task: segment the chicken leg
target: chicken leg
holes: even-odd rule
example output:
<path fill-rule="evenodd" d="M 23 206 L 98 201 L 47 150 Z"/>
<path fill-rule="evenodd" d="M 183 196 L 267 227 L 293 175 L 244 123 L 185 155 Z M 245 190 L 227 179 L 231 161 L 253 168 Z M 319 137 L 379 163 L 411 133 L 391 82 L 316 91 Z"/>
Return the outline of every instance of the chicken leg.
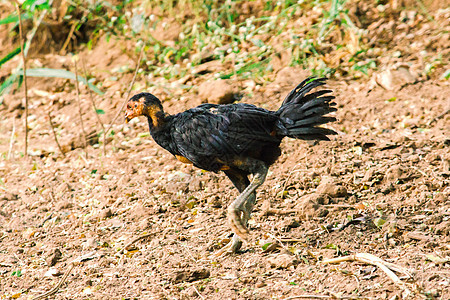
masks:
<path fill-rule="evenodd" d="M 223 248 L 219 251 L 218 255 L 221 255 L 225 253 L 236 253 L 242 245 L 242 240 L 246 241 L 249 233 L 247 225 L 256 200 L 256 190 L 265 180 L 267 174 L 268 168 L 263 162 L 255 159 L 248 158 L 244 160 L 240 160 L 238 165 L 239 169 L 232 169 L 225 171 L 225 173 L 241 193 L 229 206 L 227 212 L 227 220 L 234 234 L 231 241 Z M 248 179 L 247 174 L 255 174 L 251 183 Z"/>

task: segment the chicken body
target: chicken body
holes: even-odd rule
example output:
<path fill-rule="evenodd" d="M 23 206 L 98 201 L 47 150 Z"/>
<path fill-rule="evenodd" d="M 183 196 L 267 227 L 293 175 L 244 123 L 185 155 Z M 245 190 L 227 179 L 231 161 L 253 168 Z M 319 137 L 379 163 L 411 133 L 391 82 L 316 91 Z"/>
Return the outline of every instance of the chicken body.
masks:
<path fill-rule="evenodd" d="M 248 104 L 239 104 L 225 105 L 204 104 L 197 107 L 172 116 L 166 116 L 161 126 L 155 127 L 149 121 L 151 134 L 155 142 L 178 158 L 183 157 L 199 168 L 209 171 L 217 172 L 237 168 L 240 160 L 247 157 L 263 161 L 268 166 L 274 163 L 280 154 L 280 144 L 282 137 L 276 135 L 275 130 L 278 118 L 273 112 Z"/>
<path fill-rule="evenodd" d="M 160 101 L 150 93 L 141 93 L 134 96 L 128 102 L 126 117 L 127 121 L 139 115 L 145 115 L 148 119 L 150 132 L 155 142 L 168 151 L 181 161 L 205 170 L 216 172 L 223 171 L 241 193 L 228 207 L 228 222 L 235 235 L 225 251 L 236 252 L 241 247 L 242 241 L 247 239 L 248 233 L 247 223 L 256 200 L 256 189 L 264 182 L 269 166 L 273 164 L 281 154 L 280 145 L 282 139 L 287 136 L 299 139 L 329 140 L 328 135 L 336 133 L 332 130 L 317 126 L 335 120 L 335 117 L 323 116 L 335 110 L 331 101 L 335 97 L 328 95 L 322 96 L 332 91 L 327 90 L 306 94 L 313 88 L 324 84 L 325 79 L 308 78 L 297 86 L 286 98 L 278 111 L 271 111 L 248 104 L 243 103 L 224 105 L 204 104 L 175 115 L 165 114 Z M 252 181 L 248 180 L 248 175 L 253 175 Z"/>

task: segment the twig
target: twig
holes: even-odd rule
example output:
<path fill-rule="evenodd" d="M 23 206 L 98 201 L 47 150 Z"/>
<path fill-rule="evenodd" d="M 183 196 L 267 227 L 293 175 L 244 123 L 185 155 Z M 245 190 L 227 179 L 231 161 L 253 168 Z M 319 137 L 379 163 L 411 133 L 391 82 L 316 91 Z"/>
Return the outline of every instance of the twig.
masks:
<path fill-rule="evenodd" d="M 97 107 L 93 98 L 92 93 L 90 89 L 88 89 L 88 91 L 91 103 L 98 121 L 101 126 L 103 130 L 103 155 L 105 156 L 106 151 L 105 149 L 106 141 L 106 137 L 105 128 L 103 123 L 98 113 L 97 112 Z M 81 60 L 84 73 L 86 79 L 86 81 L 88 77 L 86 65 L 84 59 Z"/>
<path fill-rule="evenodd" d="M 198 260 L 194 258 L 194 257 L 187 246 L 180 242 L 177 242 L 186 249 L 186 251 L 191 258 L 192 258 L 195 263 L 199 262 L 198 261 Z"/>
<path fill-rule="evenodd" d="M 199 292 L 195 286 L 194 284 L 193 287 L 193 288 L 197 294 L 201 299 L 205 299 Z"/>
<path fill-rule="evenodd" d="M 15 129 L 15 118 L 13 118 L 13 127 L 11 135 L 9 149 L 7 157 L 8 160 L 10 160 L 11 155 L 14 141 Z"/>
<path fill-rule="evenodd" d="M 48 11 L 47 9 L 44 9 L 41 13 L 37 21 L 35 26 L 33 28 L 29 33 L 27 38 L 27 42 L 25 44 L 23 52 L 25 56 L 26 57 L 30 48 L 30 46 L 38 28 L 39 27 Z M 16 69 L 16 74 L 20 74 L 21 71 L 25 76 L 25 74 L 24 70 L 21 70 L 24 61 L 20 61 Z M 51 7 L 53 0 L 49 0 L 48 4 Z M 18 4 L 17 0 L 13 0 Z"/>
<path fill-rule="evenodd" d="M 65 281 L 75 266 L 76 266 L 85 261 L 90 260 L 95 258 L 96 256 L 95 252 L 92 252 L 85 255 L 79 257 L 72 261 L 68 270 L 66 271 L 61 279 L 56 286 L 49 291 L 45 293 L 32 298 L 32 300 L 36 300 L 43 299 L 47 298 L 56 293 Z"/>
<path fill-rule="evenodd" d="M 18 14 L 19 22 L 19 29 L 20 41 L 21 53 L 23 64 L 24 87 L 25 93 L 25 147 L 24 152 L 26 158 L 28 155 L 28 90 L 27 86 L 26 63 L 27 63 L 26 59 L 26 55 L 24 50 L 23 31 L 23 27 L 20 8 L 19 4 L 17 0 L 15 0 L 17 13 Z"/>
<path fill-rule="evenodd" d="M 67 38 L 60 51 L 60 55 L 62 55 L 66 53 L 65 50 L 68 45 L 76 27 L 78 24 L 78 22 L 73 22 L 72 26 L 71 27 Z"/>
<path fill-rule="evenodd" d="M 292 209 L 287 210 L 281 209 L 270 208 L 270 201 L 266 200 L 268 201 L 264 201 L 261 208 L 261 214 L 262 216 L 275 215 L 284 215 L 293 213 L 297 213 L 299 211 Z"/>
<path fill-rule="evenodd" d="M 287 178 L 284 183 L 281 192 L 285 191 L 290 179 L 291 179 L 291 177 L 294 173 L 302 171 L 303 170 L 299 170 L 295 168 L 301 163 L 297 163 L 294 167 L 289 173 Z M 304 157 L 299 158 L 299 161 L 303 159 L 306 155 L 302 156 Z"/>
<path fill-rule="evenodd" d="M 75 266 L 77 264 L 72 263 L 56 286 L 47 292 L 36 297 L 31 300 L 34 300 L 43 299 L 47 298 L 56 293 L 65 281 L 72 270 Z"/>
<path fill-rule="evenodd" d="M 424 177 L 428 177 L 428 175 L 423 171 L 417 167 L 416 166 L 412 166 L 415 170 L 422 174 Z"/>
<path fill-rule="evenodd" d="M 344 296 L 339 296 L 334 294 L 332 295 L 317 295 L 305 294 L 303 295 L 293 296 L 286 298 L 282 299 L 284 300 L 303 299 L 359 299 L 357 300 L 365 299 L 369 299 L 371 298 L 364 297 Z"/>
<path fill-rule="evenodd" d="M 303 242 L 305 241 L 304 239 L 302 240 L 303 239 L 291 238 L 280 238 L 281 241 L 287 243 Z"/>
<path fill-rule="evenodd" d="M 133 86 L 137 75 L 142 57 L 143 53 L 144 47 L 142 47 L 141 50 L 136 67 L 136 69 L 132 80 L 130 85 L 126 96 L 122 105 L 116 115 L 111 122 L 108 128 L 105 133 L 105 137 L 112 127 L 114 123 L 121 113 L 124 107 L 127 102 Z"/>
<path fill-rule="evenodd" d="M 328 208 L 344 208 L 355 209 L 355 206 L 354 205 L 344 204 L 325 204 L 327 205 L 323 205 L 323 207 Z"/>
<path fill-rule="evenodd" d="M 289 252 L 289 249 L 285 246 L 281 240 L 274 235 L 269 233 L 270 238 L 271 237 L 280 243 L 280 246 L 285 250 Z"/>
<path fill-rule="evenodd" d="M 153 235 L 155 234 L 153 233 L 147 233 L 149 234 L 145 234 L 136 238 L 130 242 L 126 245 L 124 247 L 122 251 L 122 252 L 131 246 L 138 241 L 142 239 L 144 239 Z"/>
<path fill-rule="evenodd" d="M 77 61 L 77 57 L 74 57 L 74 63 L 76 79 L 75 81 L 77 97 L 77 100 L 79 112 L 80 123 L 84 139 L 84 148 L 86 156 L 87 157 L 88 157 L 87 148 L 87 135 L 84 126 L 84 121 L 83 123 L 81 104 L 80 95 L 78 79 Z"/>
<path fill-rule="evenodd" d="M 429 121 L 427 125 L 429 126 L 430 125 L 440 119 L 444 117 L 445 115 L 450 113 L 450 109 L 448 109 L 442 113 L 431 120 Z"/>
<path fill-rule="evenodd" d="M 409 289 L 406 286 L 392 270 L 402 273 L 406 275 L 410 278 L 412 278 L 411 274 L 405 270 L 401 267 L 392 263 L 387 262 L 371 254 L 367 253 L 357 253 L 357 254 L 331 259 L 326 260 L 322 261 L 323 264 L 336 263 L 347 261 L 357 261 L 378 266 L 379 268 L 383 270 L 386 274 L 393 282 L 401 287 L 407 294 L 411 293 Z"/>
<path fill-rule="evenodd" d="M 282 299 L 285 300 L 302 299 L 328 299 L 332 298 L 331 296 L 327 295 L 312 295 L 306 294 L 304 295 L 293 296 L 286 298 Z"/>
<path fill-rule="evenodd" d="M 55 141 L 60 151 L 63 155 L 64 157 L 66 156 L 59 143 L 57 137 L 54 127 L 54 124 L 53 124 L 50 112 L 49 110 L 48 115 L 49 121 L 53 134 Z"/>

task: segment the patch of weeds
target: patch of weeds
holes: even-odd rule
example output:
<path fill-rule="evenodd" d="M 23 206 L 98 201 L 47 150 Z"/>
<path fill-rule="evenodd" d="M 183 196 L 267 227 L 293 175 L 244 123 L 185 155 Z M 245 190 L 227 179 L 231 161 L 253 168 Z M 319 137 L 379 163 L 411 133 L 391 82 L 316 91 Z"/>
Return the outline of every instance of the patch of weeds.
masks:
<path fill-rule="evenodd" d="M 121 1 L 115 6 L 106 1 L 96 1 L 76 0 L 68 3 L 64 2 L 53 3 L 48 0 L 26 0 L 20 7 L 22 21 L 31 20 L 32 28 L 27 35 L 27 39 L 24 43 L 24 55 L 28 56 L 29 50 L 38 51 L 45 45 L 45 52 L 52 48 L 64 53 L 68 48 L 74 49 L 78 43 L 86 43 L 89 48 L 105 32 L 107 36 L 122 33 L 126 20 L 122 13 L 126 5 L 134 0 Z M 16 83 L 18 89 L 21 85 L 23 80 L 22 60 L 15 69 L 4 81 L 0 87 L 0 96 L 11 91 Z M 76 78 L 74 74 L 66 70 L 59 70 L 43 68 L 27 70 L 27 76 L 68 78 L 67 76 Z M 13 24 L 10 29 L 10 36 L 17 39 L 19 28 L 19 15 L 15 12 L 0 20 L 0 25 Z M 16 47 L 0 59 L 0 67 L 21 53 L 20 45 Z M 45 34 L 46 30 L 52 32 L 51 26 L 58 26 L 58 34 Z M 40 45 L 31 45 L 35 36 L 39 36 Z M 102 93 L 90 83 L 86 82 L 95 91 L 100 94 Z M 45 18 L 46 22 L 42 22 Z"/>

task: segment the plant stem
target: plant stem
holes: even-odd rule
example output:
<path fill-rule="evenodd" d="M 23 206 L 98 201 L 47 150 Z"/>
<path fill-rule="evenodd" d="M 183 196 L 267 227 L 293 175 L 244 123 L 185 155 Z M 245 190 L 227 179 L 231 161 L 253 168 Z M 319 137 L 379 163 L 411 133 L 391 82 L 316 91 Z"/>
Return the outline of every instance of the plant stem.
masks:
<path fill-rule="evenodd" d="M 103 132 L 103 154 L 105 157 L 106 153 L 106 134 L 105 127 L 98 113 L 97 112 L 97 107 L 93 98 L 92 93 L 90 89 L 88 89 L 88 91 L 94 112 L 100 125 L 101 125 Z M 82 64 L 84 75 L 86 79 L 86 83 L 88 81 L 88 77 L 86 65 L 84 60 L 82 58 Z"/>
<path fill-rule="evenodd" d="M 25 157 L 28 157 L 28 90 L 27 86 L 26 65 L 26 56 L 24 51 L 23 32 L 23 27 L 20 8 L 19 3 L 15 0 L 16 8 L 18 14 L 19 22 L 19 26 L 20 44 L 23 63 L 24 88 L 25 92 L 25 146 L 24 151 Z"/>
<path fill-rule="evenodd" d="M 87 146 L 87 136 L 84 125 L 82 114 L 81 102 L 80 97 L 79 84 L 78 79 L 77 60 L 79 58 L 75 57 L 74 57 L 75 77 L 76 77 L 75 84 L 76 86 L 77 100 L 79 112 L 80 123 L 83 135 L 84 145 L 84 147 L 86 158 L 88 157 Z"/>

